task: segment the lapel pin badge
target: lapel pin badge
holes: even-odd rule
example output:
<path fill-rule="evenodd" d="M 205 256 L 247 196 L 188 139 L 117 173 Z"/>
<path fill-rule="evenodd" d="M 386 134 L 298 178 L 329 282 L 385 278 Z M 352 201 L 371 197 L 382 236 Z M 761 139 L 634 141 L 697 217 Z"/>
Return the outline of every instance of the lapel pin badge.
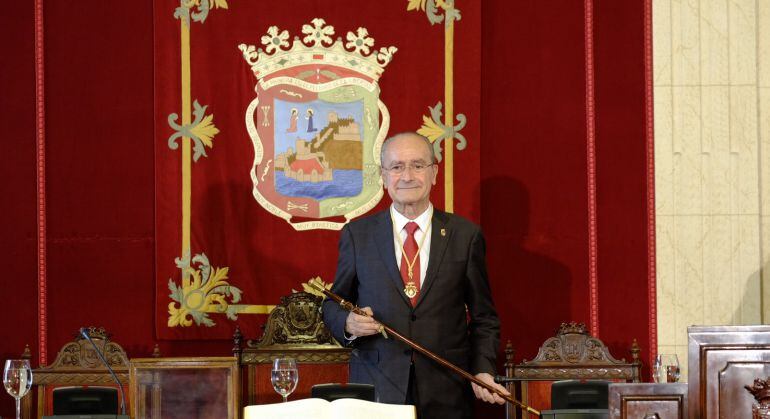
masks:
<path fill-rule="evenodd" d="M 440 231 L 440 233 L 442 237 L 446 236 L 446 229 L 442 228 Z"/>

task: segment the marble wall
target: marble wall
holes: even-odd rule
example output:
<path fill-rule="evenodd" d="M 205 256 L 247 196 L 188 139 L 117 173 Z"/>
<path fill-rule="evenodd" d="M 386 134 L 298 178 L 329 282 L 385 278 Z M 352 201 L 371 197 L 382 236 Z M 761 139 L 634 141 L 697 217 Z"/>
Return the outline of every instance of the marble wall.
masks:
<path fill-rule="evenodd" d="M 770 321 L 770 166 L 770 0 L 653 0 L 653 39 L 657 271 L 658 353 L 677 353 L 682 367 L 682 378 L 686 381 L 687 325 L 732 325 L 765 323 Z"/>

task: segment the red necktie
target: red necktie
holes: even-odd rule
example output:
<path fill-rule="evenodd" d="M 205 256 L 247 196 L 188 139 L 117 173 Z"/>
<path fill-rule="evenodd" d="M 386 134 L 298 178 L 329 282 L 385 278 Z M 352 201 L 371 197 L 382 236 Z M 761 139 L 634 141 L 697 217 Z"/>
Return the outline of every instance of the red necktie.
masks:
<path fill-rule="evenodd" d="M 412 282 L 416 288 L 417 292 L 411 299 L 412 306 L 415 306 L 419 296 L 420 286 L 420 260 L 419 256 L 416 256 L 418 252 L 418 246 L 414 234 L 419 227 L 415 222 L 410 222 L 406 224 L 405 228 L 407 232 L 407 236 L 403 246 L 404 253 L 402 257 L 400 269 L 401 277 L 406 289 L 407 283 Z M 414 260 L 412 267 L 412 278 L 410 279 L 408 275 L 408 263 Z"/>

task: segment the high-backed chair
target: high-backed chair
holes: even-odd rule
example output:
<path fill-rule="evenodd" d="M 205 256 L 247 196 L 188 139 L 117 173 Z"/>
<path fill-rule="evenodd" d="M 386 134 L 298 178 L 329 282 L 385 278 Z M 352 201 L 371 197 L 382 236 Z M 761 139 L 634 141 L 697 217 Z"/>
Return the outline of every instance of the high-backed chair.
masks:
<path fill-rule="evenodd" d="M 764 379 L 770 376 L 770 326 L 688 326 L 688 363 L 689 409 L 691 417 L 704 419 L 717 418 L 748 418 L 752 416 L 751 407 L 755 398 L 743 387 L 752 385 L 755 379 Z"/>
<path fill-rule="evenodd" d="M 272 387 L 270 379 L 272 360 L 278 357 L 291 357 L 297 360 L 299 372 L 299 385 L 290 398 L 309 397 L 312 385 L 323 383 L 346 383 L 348 379 L 348 369 L 347 364 L 350 358 L 350 349 L 344 348 L 334 340 L 322 320 L 321 310 L 322 296 L 307 292 L 296 292 L 281 298 L 280 304 L 273 309 L 268 318 L 262 338 L 255 340 L 247 340 L 244 348 L 243 337 L 239 329 L 235 330 L 233 354 L 238 359 L 246 385 L 246 393 L 242 399 L 245 405 L 275 403 L 281 399 Z"/>
<path fill-rule="evenodd" d="M 90 343 L 77 332 L 74 340 L 64 345 L 59 351 L 54 361 L 51 365 L 33 369 L 33 386 L 36 390 L 37 396 L 37 417 L 41 418 L 45 415 L 51 415 L 53 411 L 52 395 L 55 388 L 67 386 L 92 386 L 117 387 L 116 383 L 97 355 Z M 120 345 L 110 340 L 110 336 L 103 328 L 89 327 L 89 333 L 96 346 L 101 350 L 110 366 L 120 380 L 126 394 L 128 394 L 129 375 L 128 370 L 129 364 L 127 354 Z M 32 418 L 31 399 L 33 391 L 25 397 L 30 399 L 24 403 L 24 418 Z"/>
<path fill-rule="evenodd" d="M 513 362 L 513 348 L 509 341 L 505 348 L 506 359 L 505 368 L 506 378 L 513 380 L 506 385 L 512 394 L 519 394 L 524 403 L 542 409 L 550 398 L 550 382 L 569 379 L 584 380 L 600 380 L 634 382 L 640 382 L 642 364 L 639 355 L 640 349 L 635 339 L 631 347 L 632 361 L 618 360 L 613 357 L 604 343 L 588 334 L 585 324 L 572 322 L 561 324 L 555 336 L 547 339 L 541 346 L 536 357 L 530 361 L 525 360 L 518 365 Z M 529 418 L 530 414 L 508 404 L 506 408 L 506 418 Z M 541 382 L 538 384 L 529 385 L 533 382 Z"/>

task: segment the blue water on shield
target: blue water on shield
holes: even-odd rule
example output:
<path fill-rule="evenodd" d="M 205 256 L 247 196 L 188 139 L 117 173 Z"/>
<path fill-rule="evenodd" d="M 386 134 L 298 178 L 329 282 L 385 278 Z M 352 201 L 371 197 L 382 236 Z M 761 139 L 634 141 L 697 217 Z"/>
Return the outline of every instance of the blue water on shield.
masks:
<path fill-rule="evenodd" d="M 297 197 L 305 197 L 320 200 L 337 197 L 352 197 L 361 193 L 363 184 L 362 175 L 362 171 L 358 170 L 333 170 L 333 180 L 314 183 L 306 182 L 301 182 L 291 178 L 284 176 L 284 172 L 275 170 L 275 181 L 276 191 L 284 196 Z"/>
<path fill-rule="evenodd" d="M 286 101 L 274 99 L 274 156 L 276 160 L 295 157 L 301 147 L 308 154 L 308 148 L 318 141 L 331 122 L 332 114 L 340 120 L 352 118 L 358 128 L 359 139 L 363 141 L 364 102 L 359 98 L 348 102 L 333 103 L 319 99 L 303 102 Z M 329 163 L 332 170 L 332 180 L 319 182 L 301 181 L 285 176 L 283 170 L 275 170 L 275 189 L 279 194 L 290 197 L 302 197 L 322 200 L 330 198 L 351 197 L 359 195 L 363 188 L 363 171 L 348 167 L 334 169 L 334 162 L 329 160 L 330 156 L 319 156 L 318 165 L 323 161 Z M 306 153 L 304 160 L 313 160 L 311 151 L 309 157 Z"/>

